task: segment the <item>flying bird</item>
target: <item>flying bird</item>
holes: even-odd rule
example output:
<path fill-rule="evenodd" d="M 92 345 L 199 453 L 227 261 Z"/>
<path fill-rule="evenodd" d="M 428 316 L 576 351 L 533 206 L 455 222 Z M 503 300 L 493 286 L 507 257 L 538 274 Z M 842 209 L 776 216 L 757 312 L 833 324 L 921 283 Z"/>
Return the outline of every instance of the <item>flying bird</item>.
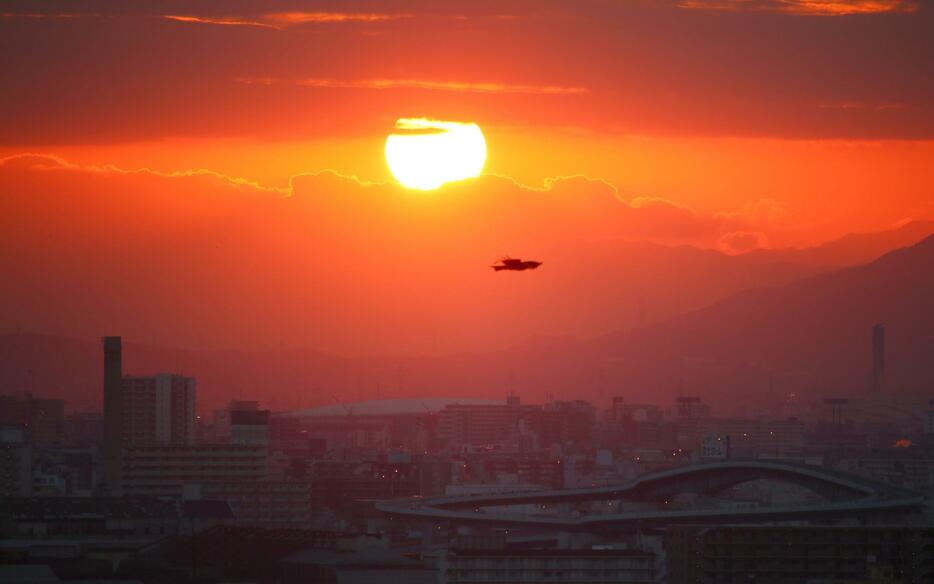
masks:
<path fill-rule="evenodd" d="M 501 259 L 500 262 L 491 266 L 496 271 L 506 270 L 517 271 L 523 271 L 537 268 L 543 263 L 539 261 L 529 260 L 524 260 L 513 258 L 506 256 Z"/>

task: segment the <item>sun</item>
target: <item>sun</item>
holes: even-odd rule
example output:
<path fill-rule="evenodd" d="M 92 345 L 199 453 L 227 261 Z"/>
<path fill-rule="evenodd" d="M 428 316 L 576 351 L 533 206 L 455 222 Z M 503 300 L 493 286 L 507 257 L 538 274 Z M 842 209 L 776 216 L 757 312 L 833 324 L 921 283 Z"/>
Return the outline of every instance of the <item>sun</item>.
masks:
<path fill-rule="evenodd" d="M 402 132 L 390 134 L 387 138 L 385 146 L 386 162 L 394 178 L 406 188 L 421 190 L 434 190 L 449 182 L 477 177 L 482 172 L 486 159 L 487 151 L 484 135 L 477 124 L 434 120 L 422 118 L 399 118 L 395 126 L 396 130 Z"/>

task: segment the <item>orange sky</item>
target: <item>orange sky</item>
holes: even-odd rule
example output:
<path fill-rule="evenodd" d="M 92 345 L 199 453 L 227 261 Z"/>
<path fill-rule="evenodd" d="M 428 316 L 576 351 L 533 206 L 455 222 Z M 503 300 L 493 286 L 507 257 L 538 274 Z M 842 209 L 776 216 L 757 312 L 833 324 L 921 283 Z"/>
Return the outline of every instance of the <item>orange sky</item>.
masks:
<path fill-rule="evenodd" d="M 887 229 L 910 220 L 934 219 L 934 86 L 931 39 L 934 9 L 912 0 L 634 0 L 630 1 L 382 2 L 362 2 L 133 2 L 5 2 L 0 12 L 0 182 L 8 267 L 36 262 L 80 277 L 74 260 L 111 236 L 158 267 L 186 261 L 186 237 L 210 265 L 213 234 L 243 232 L 245 240 L 273 245 L 282 269 L 269 276 L 285 287 L 295 260 L 332 275 L 310 285 L 320 301 L 364 294 L 367 285 L 400 286 L 398 264 L 429 271 L 421 283 L 437 297 L 429 268 L 445 261 L 485 262 L 502 254 L 537 254 L 573 242 L 629 240 L 692 245 L 736 254 L 749 248 L 814 245 L 849 233 Z M 398 117 L 423 117 L 479 123 L 487 136 L 487 177 L 427 193 L 407 192 L 391 184 L 383 156 L 384 140 Z M 251 311 L 246 287 L 223 301 L 228 309 Z M 113 276 L 122 259 L 87 268 L 104 280 Z M 419 297 L 398 300 L 386 314 L 417 309 Z M 243 263 L 265 263 L 261 253 L 238 248 Z M 405 325 L 385 316 L 380 336 Z M 291 215 L 273 202 L 294 197 Z M 342 334 L 336 315 L 329 334 Z M 60 225 L 61 242 L 47 226 Z M 124 224 L 116 230 L 101 218 Z"/>

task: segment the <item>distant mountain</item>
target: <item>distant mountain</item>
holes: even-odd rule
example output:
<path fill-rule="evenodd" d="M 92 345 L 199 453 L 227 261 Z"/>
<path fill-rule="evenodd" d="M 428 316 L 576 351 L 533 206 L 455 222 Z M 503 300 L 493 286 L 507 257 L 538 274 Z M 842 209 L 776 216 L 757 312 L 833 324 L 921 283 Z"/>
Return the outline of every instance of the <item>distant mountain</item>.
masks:
<path fill-rule="evenodd" d="M 673 388 L 675 375 L 739 396 L 745 390 L 765 389 L 767 374 L 792 377 L 812 391 L 856 396 L 868 389 L 871 372 L 871 326 L 883 322 L 887 329 L 888 385 L 894 391 L 934 392 L 934 235 L 909 248 L 893 251 L 868 264 L 823 274 L 784 286 L 746 291 L 703 309 L 642 330 L 598 339 L 580 348 L 584 354 L 603 359 L 624 358 L 626 365 L 618 373 L 628 379 L 642 379 L 645 384 L 659 384 L 659 374 L 668 371 L 669 386 Z"/>
<path fill-rule="evenodd" d="M 889 251 L 913 245 L 934 233 L 934 221 L 912 221 L 894 229 L 868 233 L 849 234 L 835 240 L 813 247 L 757 250 L 741 256 L 747 260 L 775 262 L 805 266 L 822 267 L 841 267 L 861 264 L 873 261 Z"/>
<path fill-rule="evenodd" d="M 421 357 L 374 357 L 342 358 L 306 351 L 254 352 L 210 351 L 175 351 L 127 342 L 125 348 L 126 371 L 138 373 L 173 369 L 199 378 L 199 403 L 206 408 L 238 396 L 260 399 L 275 410 L 347 401 L 430 395 L 458 395 L 497 398 L 515 390 L 527 400 L 541 401 L 547 393 L 559 398 L 606 399 L 618 393 L 630 400 L 667 400 L 679 391 L 698 393 L 719 404 L 740 405 L 767 391 L 770 374 L 776 391 L 858 396 L 867 390 L 870 377 L 871 326 L 880 321 L 886 325 L 889 385 L 892 390 L 934 394 L 934 236 L 916 245 L 889 253 L 869 264 L 828 272 L 786 285 L 743 291 L 703 309 L 658 324 L 584 341 L 544 338 L 503 351 Z M 30 389 L 39 394 L 66 396 L 74 407 L 87 407 L 99 400 L 102 358 L 98 342 L 37 335 L 0 335 L 0 390 L 5 391 Z"/>

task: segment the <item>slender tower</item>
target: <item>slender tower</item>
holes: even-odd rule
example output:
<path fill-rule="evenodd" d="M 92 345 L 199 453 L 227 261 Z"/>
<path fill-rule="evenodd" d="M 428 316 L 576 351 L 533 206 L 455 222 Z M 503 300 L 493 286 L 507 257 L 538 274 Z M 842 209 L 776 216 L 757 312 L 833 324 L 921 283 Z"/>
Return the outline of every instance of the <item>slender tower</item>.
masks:
<path fill-rule="evenodd" d="M 122 344 L 121 337 L 104 337 L 102 341 L 104 354 L 104 373 L 103 380 L 104 402 L 104 433 L 103 440 L 104 474 L 105 483 L 112 489 L 119 480 L 121 471 L 122 439 Z"/>
<path fill-rule="evenodd" d="M 882 394 L 885 390 L 885 328 L 883 324 L 879 323 L 873 327 L 873 368 L 872 391 L 874 395 Z"/>

